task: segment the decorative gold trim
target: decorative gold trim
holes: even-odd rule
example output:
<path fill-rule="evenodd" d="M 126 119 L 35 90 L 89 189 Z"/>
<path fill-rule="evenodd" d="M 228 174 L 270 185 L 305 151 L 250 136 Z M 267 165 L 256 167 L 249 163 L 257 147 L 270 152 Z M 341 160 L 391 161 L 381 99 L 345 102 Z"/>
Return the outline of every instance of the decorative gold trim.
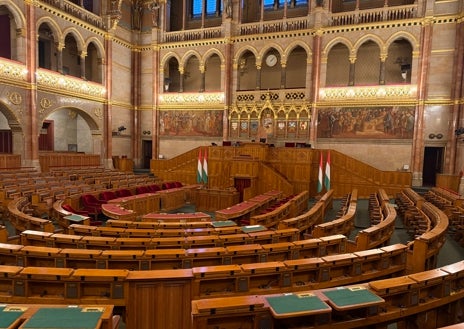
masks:
<path fill-rule="evenodd" d="M 417 85 L 403 85 L 387 86 L 383 85 L 382 86 L 354 87 L 321 88 L 319 88 L 319 101 L 323 102 L 326 101 L 336 101 L 357 100 L 364 101 L 367 99 L 382 99 L 382 101 L 389 99 L 391 100 L 396 99 L 415 99 L 417 92 Z"/>
<path fill-rule="evenodd" d="M 42 90 L 46 90 L 54 92 L 65 93 L 65 94 L 80 97 L 86 96 L 87 97 L 103 98 L 106 94 L 106 89 L 101 85 L 95 83 L 91 83 L 79 79 L 61 75 L 57 73 L 41 70 L 37 70 L 36 73 L 37 83 L 38 87 Z"/>
<path fill-rule="evenodd" d="M 5 78 L 3 79 L 21 81 L 26 82 L 27 80 L 27 70 L 23 64 L 19 64 L 9 61 L 0 59 L 0 79 Z"/>
<path fill-rule="evenodd" d="M 185 105 L 194 105 L 198 106 L 200 104 L 223 104 L 224 102 L 225 96 L 223 92 L 217 93 L 164 93 L 159 95 L 159 105 L 175 104 L 184 106 Z"/>
<path fill-rule="evenodd" d="M 10 102 L 15 105 L 20 105 L 22 102 L 22 95 L 17 92 L 7 92 L 7 96 Z"/>

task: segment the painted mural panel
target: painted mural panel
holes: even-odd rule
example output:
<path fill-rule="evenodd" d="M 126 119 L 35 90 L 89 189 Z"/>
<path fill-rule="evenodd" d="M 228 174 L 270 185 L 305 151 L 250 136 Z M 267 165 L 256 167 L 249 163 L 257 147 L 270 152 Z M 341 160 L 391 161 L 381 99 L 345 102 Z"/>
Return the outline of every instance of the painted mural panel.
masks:
<path fill-rule="evenodd" d="M 199 110 L 178 110 L 174 111 L 160 111 L 160 135 L 165 136 L 197 136 L 218 137 L 222 136 L 223 118 L 223 111 Z"/>
<path fill-rule="evenodd" d="M 390 106 L 388 107 L 379 107 L 359 108 L 355 107 L 345 108 L 336 107 L 338 108 L 319 109 L 317 134 L 319 138 L 350 138 L 397 139 L 412 139 L 414 130 L 415 108 L 410 106 L 408 107 Z"/>

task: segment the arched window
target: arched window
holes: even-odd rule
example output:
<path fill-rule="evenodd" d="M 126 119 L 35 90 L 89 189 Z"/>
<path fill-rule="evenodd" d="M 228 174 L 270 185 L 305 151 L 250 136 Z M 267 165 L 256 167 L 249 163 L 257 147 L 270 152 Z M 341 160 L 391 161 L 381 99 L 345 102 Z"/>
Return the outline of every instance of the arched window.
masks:
<path fill-rule="evenodd" d="M 192 3 L 192 17 L 197 17 L 198 18 L 202 16 L 203 8 L 204 4 L 206 9 L 205 15 L 208 16 L 214 16 L 218 14 L 218 11 L 222 13 L 222 0 L 193 0 Z"/>
<path fill-rule="evenodd" d="M 12 52 L 12 32 L 15 30 L 11 28 L 11 20 L 12 22 L 11 16 L 8 10 L 5 6 L 0 6 L 0 29 L 2 32 L 2 36 L 0 39 L 0 57 L 8 58 L 9 59 L 13 59 Z"/>

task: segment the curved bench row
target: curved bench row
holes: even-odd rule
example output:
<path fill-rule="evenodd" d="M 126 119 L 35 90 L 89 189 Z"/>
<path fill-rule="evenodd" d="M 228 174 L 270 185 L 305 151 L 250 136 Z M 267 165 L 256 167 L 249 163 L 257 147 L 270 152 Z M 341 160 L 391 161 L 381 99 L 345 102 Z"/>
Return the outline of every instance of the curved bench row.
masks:
<path fill-rule="evenodd" d="M 411 221 L 412 218 L 420 222 L 425 223 L 426 227 L 423 233 L 415 236 L 414 240 L 408 244 L 411 251 L 408 255 L 408 262 L 409 270 L 413 273 L 432 269 L 436 267 L 438 253 L 445 242 L 447 230 L 449 225 L 449 220 L 445 213 L 427 201 L 411 189 L 407 188 L 397 195 L 396 199 L 398 204 L 398 208 L 405 210 L 400 212 L 404 221 Z"/>
<path fill-rule="evenodd" d="M 402 274 L 406 267 L 405 261 L 406 245 L 396 245 L 387 248 L 351 254 L 329 255 L 323 257 L 256 263 L 195 267 L 188 269 L 177 269 L 176 275 L 184 275 L 192 289 L 192 299 L 209 298 L 216 296 L 235 296 L 252 293 L 259 294 L 273 292 L 291 292 L 356 283 L 380 277 Z M 124 305 L 128 296 L 125 293 L 127 283 L 133 277 L 142 277 L 149 278 L 156 275 L 170 272 L 174 274 L 173 270 L 162 270 L 132 271 L 125 269 L 94 269 L 87 268 L 11 266 L 0 265 L 0 296 L 4 302 L 24 302 L 20 297 L 36 299 L 43 298 L 41 302 L 66 303 L 73 298 L 79 299 L 73 303 L 81 303 L 83 298 L 89 298 L 99 303 L 108 302 L 108 298 L 116 305 Z"/>
<path fill-rule="evenodd" d="M 121 268 L 133 270 L 172 269 L 229 264 L 237 264 L 292 260 L 303 258 L 321 257 L 339 254 L 345 252 L 346 237 L 341 235 L 332 236 L 316 239 L 310 239 L 291 242 L 283 242 L 264 244 L 257 244 L 233 245 L 217 247 L 187 248 L 172 248 L 142 249 L 134 247 L 129 244 L 126 249 L 122 248 L 117 249 L 94 246 L 90 248 L 86 244 L 89 240 L 82 241 L 82 237 L 78 237 L 74 240 L 68 239 L 61 234 L 52 236 L 39 240 L 40 236 L 29 231 L 22 235 L 25 244 L 16 244 L 0 243 L 0 264 L 4 265 L 85 268 Z M 75 248 L 80 246 L 88 248 Z M 30 233 L 29 237 L 25 236 Z"/>
<path fill-rule="evenodd" d="M 194 300 L 192 304 L 193 312 L 193 329 L 208 328 L 218 323 L 227 328 L 231 326 L 239 319 L 242 326 L 256 328 L 265 326 L 271 328 L 301 328 L 305 327 L 330 328 L 385 328 L 392 324 L 409 327 L 437 328 L 457 323 L 462 321 L 462 303 L 464 303 L 464 261 L 434 270 L 393 278 L 372 281 L 368 283 L 328 289 L 307 290 L 296 294 L 283 293 L 260 295 L 249 295 L 224 299 L 218 298 Z"/>
<path fill-rule="evenodd" d="M 224 234 L 194 235 L 196 234 L 183 235 L 189 230 L 180 230 L 164 229 L 152 230 L 130 229 L 106 227 L 97 227 L 73 224 L 71 227 L 81 228 L 79 232 L 70 230 L 72 234 L 53 233 L 29 230 L 23 231 L 21 234 L 22 243 L 26 245 L 42 245 L 46 246 L 55 245 L 59 243 L 65 243 L 69 245 L 73 245 L 77 248 L 90 249 L 94 248 L 105 249 L 137 249 L 188 248 L 199 248 L 234 245 L 238 245 L 260 243 L 267 243 L 288 242 L 297 241 L 299 233 L 296 229 L 269 230 L 257 232 L 230 234 Z M 96 236 L 97 232 L 103 236 Z M 140 236 L 142 232 L 145 236 Z M 104 237 L 103 234 L 109 234 Z"/>
<path fill-rule="evenodd" d="M 315 225 L 311 233 L 312 237 L 319 237 L 327 235 L 338 234 L 349 235 L 352 230 L 354 226 L 354 221 L 356 213 L 357 199 L 357 189 L 353 189 L 350 195 L 346 196 L 346 202 L 341 206 L 341 210 L 340 217 L 330 221 L 323 223 Z"/>

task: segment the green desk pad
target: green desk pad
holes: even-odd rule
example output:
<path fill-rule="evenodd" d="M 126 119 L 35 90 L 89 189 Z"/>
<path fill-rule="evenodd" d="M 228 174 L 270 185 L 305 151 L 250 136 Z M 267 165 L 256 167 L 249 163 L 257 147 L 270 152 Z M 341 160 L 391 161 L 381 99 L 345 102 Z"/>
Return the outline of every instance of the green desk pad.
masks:
<path fill-rule="evenodd" d="M 82 308 L 76 307 L 70 308 L 41 308 L 24 324 L 23 328 L 34 329 L 94 329 L 103 313 L 99 311 L 91 311 L 83 312 Z"/>
<path fill-rule="evenodd" d="M 11 324 L 17 320 L 24 312 L 19 310 L 18 311 L 14 311 L 8 310 L 10 311 L 5 311 L 5 307 L 0 307 L 0 329 L 8 328 Z"/>
<path fill-rule="evenodd" d="M 384 300 L 367 289 L 363 288 L 344 288 L 342 287 L 327 291 L 323 291 L 323 294 L 329 298 L 336 306 L 341 307 L 359 304 L 381 302 Z"/>
<path fill-rule="evenodd" d="M 265 297 L 267 301 L 272 308 L 276 314 L 281 314 L 302 312 L 306 312 L 320 310 L 322 314 L 331 308 L 318 297 L 314 295 L 310 294 L 286 294 L 279 296 Z"/>
<path fill-rule="evenodd" d="M 225 220 L 223 221 L 213 221 L 211 222 L 213 227 L 222 227 L 237 226 L 237 224 L 233 221 L 229 220 Z"/>
<path fill-rule="evenodd" d="M 268 229 L 264 226 L 260 225 L 250 225 L 248 226 L 242 226 L 241 229 L 244 233 L 248 233 L 255 232 L 264 231 Z"/>
<path fill-rule="evenodd" d="M 63 217 L 64 219 L 75 222 L 80 222 L 84 221 L 84 220 L 89 217 L 87 217 L 79 215 L 74 214 L 72 215 L 71 215 Z"/>

